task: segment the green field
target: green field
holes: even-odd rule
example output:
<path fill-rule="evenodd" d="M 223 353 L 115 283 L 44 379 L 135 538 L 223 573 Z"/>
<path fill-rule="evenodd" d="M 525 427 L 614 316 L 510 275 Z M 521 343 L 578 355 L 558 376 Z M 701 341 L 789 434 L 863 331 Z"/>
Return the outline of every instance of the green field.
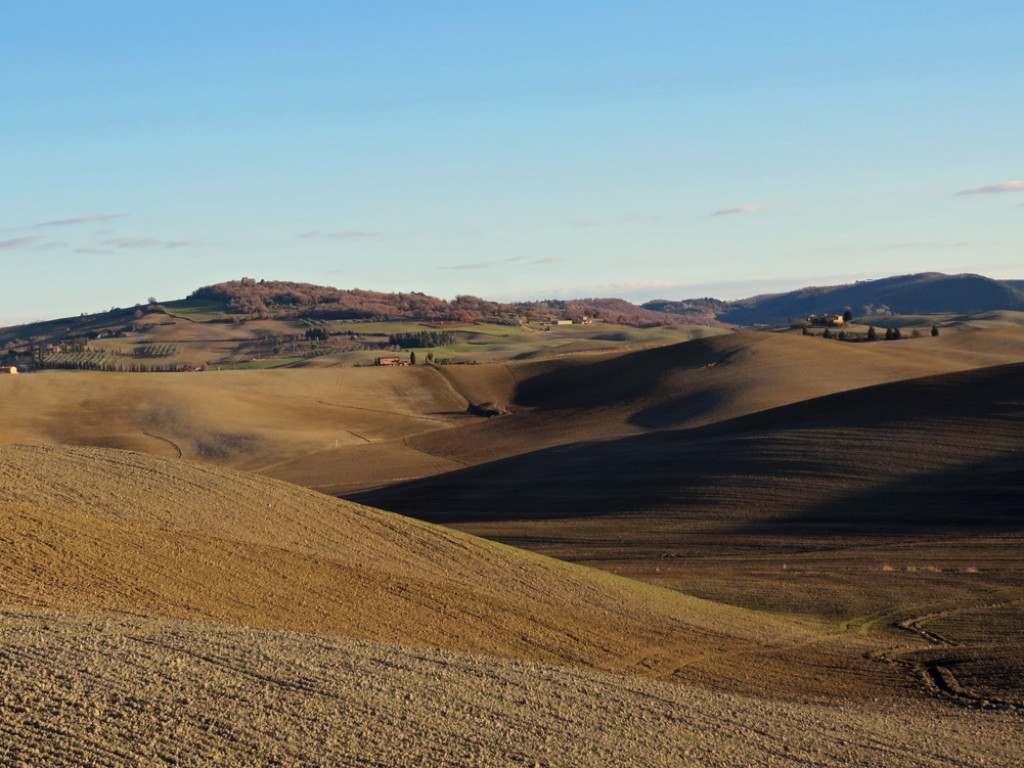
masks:
<path fill-rule="evenodd" d="M 168 302 L 163 305 L 171 315 L 196 322 L 207 322 L 224 318 L 225 303 L 221 302 L 208 300 L 195 300 L 187 299 L 185 300 Z"/>

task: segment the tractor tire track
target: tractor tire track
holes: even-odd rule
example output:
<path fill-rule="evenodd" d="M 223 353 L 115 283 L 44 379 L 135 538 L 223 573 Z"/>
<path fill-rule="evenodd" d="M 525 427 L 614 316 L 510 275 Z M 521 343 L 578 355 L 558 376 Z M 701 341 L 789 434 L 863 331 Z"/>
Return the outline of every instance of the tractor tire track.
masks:
<path fill-rule="evenodd" d="M 917 649 L 899 649 L 872 655 L 878 660 L 903 667 L 921 680 L 926 688 L 934 694 L 966 706 L 989 709 L 1024 711 L 1024 700 L 1008 699 L 980 694 L 964 686 L 944 660 L 919 660 L 908 657 Z M 935 648 L 951 649 L 965 647 L 959 643 L 923 626 L 925 622 L 966 612 L 990 611 L 1018 604 L 1020 600 L 1012 600 L 977 606 L 968 606 L 922 614 L 905 619 L 895 624 L 898 628 L 916 635 Z"/>
<path fill-rule="evenodd" d="M 169 439 L 149 432 L 143 431 L 143 434 L 148 437 L 161 441 L 170 445 L 175 450 L 177 454 L 176 458 L 181 459 L 183 455 L 181 448 L 174 442 Z"/>

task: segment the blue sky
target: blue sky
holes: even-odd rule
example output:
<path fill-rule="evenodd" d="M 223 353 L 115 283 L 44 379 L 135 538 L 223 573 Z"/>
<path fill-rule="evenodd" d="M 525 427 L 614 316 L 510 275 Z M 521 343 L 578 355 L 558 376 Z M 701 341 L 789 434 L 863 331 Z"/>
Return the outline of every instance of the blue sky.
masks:
<path fill-rule="evenodd" d="M 4 44 L 0 49 L 0 259 L 7 288 L 0 324 L 182 297 L 198 286 L 244 276 L 446 296 L 468 293 L 498 299 L 611 295 L 637 300 L 713 295 L 726 298 L 800 286 L 931 270 L 1024 278 L 1024 97 L 1024 4 L 1017 2 L 575 2 L 216 2 L 139 3 L 6 0 L 0 7 Z"/>

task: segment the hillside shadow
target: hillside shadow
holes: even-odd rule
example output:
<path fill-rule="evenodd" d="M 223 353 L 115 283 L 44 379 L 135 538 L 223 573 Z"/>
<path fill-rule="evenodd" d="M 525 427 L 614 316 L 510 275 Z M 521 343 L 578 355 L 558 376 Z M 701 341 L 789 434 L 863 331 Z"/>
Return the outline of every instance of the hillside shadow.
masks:
<path fill-rule="evenodd" d="M 755 522 L 745 528 L 745 532 L 753 534 L 800 536 L 844 535 L 862 532 L 877 534 L 932 533 L 940 534 L 961 533 L 967 534 L 1024 532 L 1024 448 L 985 460 L 904 478 L 809 506 L 792 514 Z"/>
<path fill-rule="evenodd" d="M 680 425 L 713 411 L 719 407 L 723 400 L 722 394 L 716 389 L 707 389 L 682 397 L 673 399 L 642 409 L 629 417 L 626 423 L 648 429 L 665 429 Z"/>
<path fill-rule="evenodd" d="M 824 459 L 811 457 L 797 461 L 765 451 L 762 442 L 745 440 L 737 444 L 728 438 L 703 438 L 689 431 L 665 431 L 612 440 L 555 447 L 431 477 L 346 496 L 351 500 L 440 524 L 510 520 L 529 520 L 635 514 L 668 508 L 700 510 L 702 514 L 713 515 L 734 505 L 737 485 L 729 479 L 827 474 L 829 463 Z M 746 489 L 746 493 L 755 493 L 759 484 Z"/>
<path fill-rule="evenodd" d="M 1021 518 L 1015 506 L 1024 464 L 1024 367 L 1020 364 L 872 387 L 823 397 L 693 429 L 664 431 L 606 441 L 555 447 L 419 480 L 347 496 L 352 500 L 438 523 L 656 514 L 686 519 L 725 519 L 758 531 L 830 527 L 837 531 L 867 525 L 894 530 L 924 525 L 956 531 L 967 511 L 985 507 L 973 517 L 976 524 L 1017 527 Z M 954 436 L 962 448 L 930 456 L 945 433 Z M 995 458 L 986 438 L 998 432 L 1004 451 Z"/>
<path fill-rule="evenodd" d="M 533 407 L 541 411 L 586 408 L 611 404 L 623 405 L 650 395 L 667 376 L 678 370 L 703 368 L 715 364 L 724 364 L 736 351 L 719 349 L 720 344 L 713 338 L 698 339 L 662 347 L 629 353 L 604 360 L 567 366 L 526 379 L 517 385 L 513 402 L 518 405 Z"/>

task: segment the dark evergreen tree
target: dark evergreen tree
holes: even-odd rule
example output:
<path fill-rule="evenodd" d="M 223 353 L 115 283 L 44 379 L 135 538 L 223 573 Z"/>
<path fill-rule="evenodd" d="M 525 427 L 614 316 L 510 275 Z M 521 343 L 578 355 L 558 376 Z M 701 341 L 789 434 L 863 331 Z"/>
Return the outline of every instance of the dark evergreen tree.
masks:
<path fill-rule="evenodd" d="M 867 337 L 867 341 L 877 341 L 877 332 L 874 326 L 869 326 Z"/>
<path fill-rule="evenodd" d="M 939 330 L 936 324 L 933 324 L 932 328 L 931 329 L 931 335 L 934 337 L 939 335 Z"/>

